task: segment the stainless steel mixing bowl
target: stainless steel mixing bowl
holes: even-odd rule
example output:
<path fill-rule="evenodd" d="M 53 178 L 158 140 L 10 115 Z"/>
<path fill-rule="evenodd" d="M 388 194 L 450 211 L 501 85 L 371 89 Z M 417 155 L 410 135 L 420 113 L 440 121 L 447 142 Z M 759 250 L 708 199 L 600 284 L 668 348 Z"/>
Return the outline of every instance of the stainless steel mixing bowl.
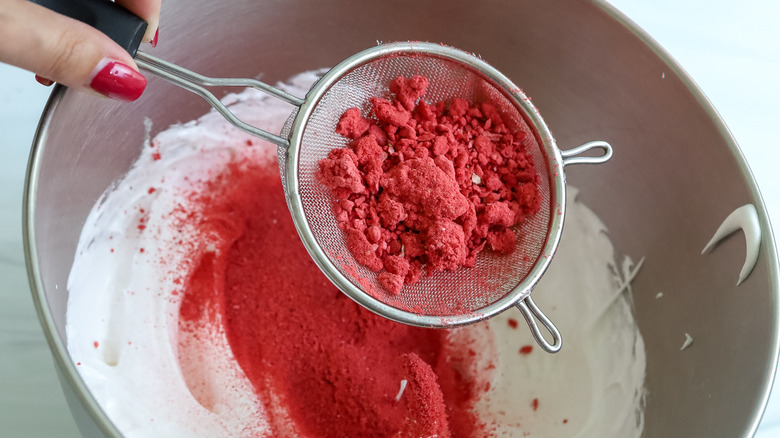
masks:
<path fill-rule="evenodd" d="M 597 137 L 614 145 L 615 157 L 595 174 L 588 169 L 571 169 L 568 182 L 581 188 L 581 198 L 604 220 L 616 249 L 647 258 L 634 284 L 635 313 L 647 347 L 646 437 L 750 437 L 757 427 L 770 390 L 778 353 L 778 259 L 765 208 L 753 179 L 730 134 L 698 89 L 662 49 L 612 8 L 600 2 L 566 1 L 527 2 L 454 0 L 449 2 L 273 1 L 166 0 L 163 11 L 163 43 L 151 53 L 211 76 L 261 77 L 270 83 L 309 69 L 330 66 L 377 41 L 422 40 L 441 42 L 479 54 L 522 87 L 545 117 L 561 147 L 571 147 Z M 84 436 L 120 436 L 81 381 L 65 347 L 66 282 L 84 218 L 103 191 L 130 166 L 138 154 L 144 135 L 143 118 L 154 120 L 154 133 L 174 123 L 193 119 L 209 110 L 206 104 L 187 92 L 152 77 L 144 97 L 130 105 L 56 89 L 46 108 L 30 159 L 24 218 L 27 260 L 34 297 L 72 411 Z M 712 254 L 700 255 L 701 249 L 730 211 L 749 202 L 757 208 L 763 233 L 759 260 L 751 276 L 737 289 L 735 282 L 744 258 L 744 241 L 739 235 L 722 243 Z M 696 344 L 681 353 L 680 346 L 686 332 L 694 334 Z M 654 299 L 658 290 L 665 293 L 663 300 Z"/>

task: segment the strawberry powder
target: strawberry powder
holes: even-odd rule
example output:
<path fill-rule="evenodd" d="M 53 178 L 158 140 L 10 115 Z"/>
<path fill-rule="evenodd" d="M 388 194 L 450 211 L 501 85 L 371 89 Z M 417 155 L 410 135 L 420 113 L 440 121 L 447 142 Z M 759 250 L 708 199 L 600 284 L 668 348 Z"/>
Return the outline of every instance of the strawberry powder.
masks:
<path fill-rule="evenodd" d="M 318 180 L 330 188 L 335 199 L 334 210 L 339 227 L 346 233 L 346 245 L 359 264 L 379 273 L 377 280 L 389 293 L 399 294 L 404 284 L 416 283 L 424 272 L 447 271 L 474 266 L 477 255 L 486 248 L 499 253 L 512 253 L 516 245 L 516 235 L 510 228 L 521 223 L 540 209 L 539 178 L 529 151 L 539 147 L 526 125 L 511 130 L 495 106 L 487 102 L 471 104 L 463 99 L 428 104 L 421 99 L 428 85 L 428 79 L 420 76 L 398 77 L 389 84 L 394 99 L 371 98 L 371 118 L 364 117 L 359 108 L 350 108 L 341 117 L 335 131 L 351 141 L 349 147 L 334 149 L 319 163 Z"/>
<path fill-rule="evenodd" d="M 298 238 L 287 209 L 278 172 L 273 166 L 260 168 L 239 163 L 211 182 L 208 191 L 196 201 L 203 207 L 197 221 L 201 236 L 214 251 L 193 255 L 197 266 L 188 279 L 180 314 L 180 330 L 186 330 L 187 322 L 205 319 L 223 322 L 233 354 L 265 405 L 273 430 L 268 436 L 355 437 L 468 437 L 485 436 L 489 431 L 473 411 L 474 404 L 488 389 L 493 366 L 490 357 L 480 370 L 477 365 L 484 347 L 453 342 L 448 331 L 410 327 L 376 316 L 343 295 L 317 268 Z M 387 258 L 388 273 L 408 269 L 402 257 Z"/>

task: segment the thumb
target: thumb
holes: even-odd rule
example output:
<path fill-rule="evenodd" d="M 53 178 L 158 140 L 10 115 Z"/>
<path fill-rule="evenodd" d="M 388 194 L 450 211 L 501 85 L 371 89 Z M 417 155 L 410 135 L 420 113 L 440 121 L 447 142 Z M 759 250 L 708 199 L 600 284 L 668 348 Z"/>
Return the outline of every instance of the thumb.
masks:
<path fill-rule="evenodd" d="M 90 90 L 117 100 L 132 101 L 139 98 L 146 86 L 146 79 L 138 72 L 136 64 L 127 52 L 101 32 L 83 23 L 56 13 L 26 0 L 0 0 L 0 61 L 15 65 L 36 73 L 40 77 L 49 79 L 78 90 Z"/>

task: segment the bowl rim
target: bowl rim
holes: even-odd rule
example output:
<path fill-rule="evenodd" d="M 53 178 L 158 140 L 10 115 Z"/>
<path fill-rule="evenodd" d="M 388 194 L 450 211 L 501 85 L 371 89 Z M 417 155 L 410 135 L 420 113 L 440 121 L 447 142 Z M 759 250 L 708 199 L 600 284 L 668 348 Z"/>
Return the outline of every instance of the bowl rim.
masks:
<path fill-rule="evenodd" d="M 100 431 L 107 437 L 122 437 L 121 433 L 98 403 L 81 378 L 67 350 L 64 340 L 59 337 L 52 314 L 47 304 L 38 261 L 38 253 L 35 247 L 35 213 L 36 193 L 39 183 L 40 162 L 44 153 L 51 121 L 67 91 L 66 87 L 57 84 L 53 90 L 44 108 L 33 139 L 25 180 L 22 209 L 22 232 L 25 261 L 31 293 L 38 318 L 55 362 L 61 384 L 68 384 L 79 401 Z M 770 286 L 775 298 L 771 304 L 774 308 L 770 339 L 772 354 L 764 369 L 767 381 L 758 399 L 758 404 L 752 413 L 745 436 L 753 436 L 757 430 L 766 408 L 775 378 L 780 356 L 780 299 L 780 270 L 776 245 L 766 208 L 755 179 L 731 132 L 709 100 L 686 72 L 657 41 L 616 8 L 603 0 L 591 0 L 592 4 L 633 34 L 659 58 L 682 83 L 696 100 L 701 108 L 712 120 L 735 160 L 753 198 L 763 233 L 762 242 L 769 266 Z"/>

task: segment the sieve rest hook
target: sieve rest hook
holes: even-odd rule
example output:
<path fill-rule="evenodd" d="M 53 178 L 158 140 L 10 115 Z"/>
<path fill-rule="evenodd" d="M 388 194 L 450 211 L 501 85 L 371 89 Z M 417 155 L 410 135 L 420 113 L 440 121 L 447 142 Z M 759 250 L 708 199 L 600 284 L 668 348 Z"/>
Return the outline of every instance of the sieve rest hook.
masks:
<path fill-rule="evenodd" d="M 542 349 L 549 353 L 556 353 L 561 349 L 562 343 L 562 338 L 560 332 L 552 322 L 537 306 L 530 296 L 514 304 L 520 310 L 530 329 L 534 338 Z M 541 323 L 549 332 L 552 335 L 553 341 L 551 345 L 542 334 L 536 320 L 537 318 Z"/>
<path fill-rule="evenodd" d="M 612 156 L 613 151 L 611 145 L 604 141 L 591 141 L 574 148 L 560 151 L 564 167 L 571 164 L 600 164 L 609 160 Z M 603 151 L 603 154 L 599 156 L 593 156 L 581 157 L 577 155 L 591 150 L 593 149 L 599 149 Z"/>
<path fill-rule="evenodd" d="M 232 124 L 241 130 L 282 147 L 289 148 L 289 140 L 280 136 L 258 128 L 241 120 L 232 113 L 215 95 L 204 87 L 210 86 L 231 87 L 250 87 L 269 94 L 299 108 L 303 104 L 304 100 L 255 79 L 243 78 L 214 78 L 201 75 L 169 62 L 141 52 L 137 52 L 135 58 L 137 65 L 163 79 L 199 95 Z"/>

